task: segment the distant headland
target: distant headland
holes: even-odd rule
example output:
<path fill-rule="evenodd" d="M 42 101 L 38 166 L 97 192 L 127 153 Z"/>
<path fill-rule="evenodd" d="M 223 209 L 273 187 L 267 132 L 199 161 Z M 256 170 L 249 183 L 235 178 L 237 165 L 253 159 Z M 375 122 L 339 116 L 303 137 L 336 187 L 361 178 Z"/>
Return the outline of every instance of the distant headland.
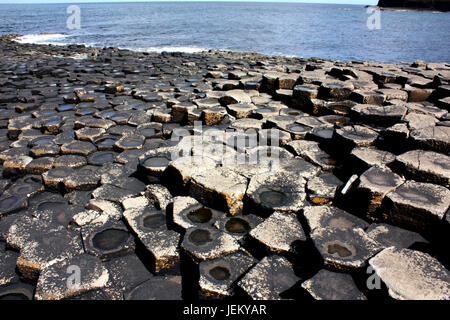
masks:
<path fill-rule="evenodd" d="M 385 9 L 400 9 L 421 10 L 425 10 L 446 11 L 450 11 L 450 0 L 379 0 L 378 7 Z"/>

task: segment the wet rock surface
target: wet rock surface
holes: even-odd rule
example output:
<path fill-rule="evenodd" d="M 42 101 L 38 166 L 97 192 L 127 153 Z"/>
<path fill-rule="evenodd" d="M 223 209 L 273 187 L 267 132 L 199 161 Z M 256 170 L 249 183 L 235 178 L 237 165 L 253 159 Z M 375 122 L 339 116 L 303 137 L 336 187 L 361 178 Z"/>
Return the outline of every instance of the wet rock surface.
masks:
<path fill-rule="evenodd" d="M 373 299 L 380 296 L 398 299 L 449 299 L 449 256 L 447 248 L 450 216 L 449 166 L 449 65 L 444 63 L 412 63 L 336 62 L 316 58 L 306 59 L 265 56 L 257 54 L 212 51 L 194 54 L 180 53 L 142 53 L 112 48 L 97 49 L 80 46 L 46 46 L 19 44 L 4 37 L 0 39 L 0 163 L 0 299 L 222 299 L 237 298 L 268 299 Z M 374 269 L 388 291 L 375 294 L 365 287 L 367 265 Z M 85 270 L 79 287 L 67 287 L 67 268 L 73 264 Z"/>

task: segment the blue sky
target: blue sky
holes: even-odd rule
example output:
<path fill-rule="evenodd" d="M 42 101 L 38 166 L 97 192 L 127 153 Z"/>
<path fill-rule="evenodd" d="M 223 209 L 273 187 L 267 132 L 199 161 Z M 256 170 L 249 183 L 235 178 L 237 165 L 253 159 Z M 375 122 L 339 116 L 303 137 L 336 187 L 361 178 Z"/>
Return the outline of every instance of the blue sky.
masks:
<path fill-rule="evenodd" d="M 95 2 L 136 2 L 149 1 L 147 0 L 0 0 L 0 3 L 9 3 L 7 4 L 16 3 L 79 3 L 86 2 L 84 3 Z M 283 0 L 282 2 L 293 2 L 316 3 L 338 3 L 366 5 L 373 5 L 377 4 L 378 0 Z M 258 2 L 279 2 L 275 0 L 225 0 L 228 1 L 236 1 L 249 2 L 253 1 Z M 206 1 L 204 0 L 194 0 L 197 1 Z M 166 1 L 164 0 L 157 0 L 160 1 Z M 177 0 L 182 1 L 184 0 Z"/>

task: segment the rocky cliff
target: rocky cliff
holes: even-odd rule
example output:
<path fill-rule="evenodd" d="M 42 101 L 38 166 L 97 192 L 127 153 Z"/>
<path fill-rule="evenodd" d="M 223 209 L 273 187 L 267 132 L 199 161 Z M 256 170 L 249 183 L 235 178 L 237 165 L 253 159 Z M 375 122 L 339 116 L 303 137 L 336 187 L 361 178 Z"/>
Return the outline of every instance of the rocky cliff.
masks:
<path fill-rule="evenodd" d="M 450 11 L 450 0 L 379 0 L 378 5 L 379 7 L 390 8 L 403 8 L 433 10 Z"/>

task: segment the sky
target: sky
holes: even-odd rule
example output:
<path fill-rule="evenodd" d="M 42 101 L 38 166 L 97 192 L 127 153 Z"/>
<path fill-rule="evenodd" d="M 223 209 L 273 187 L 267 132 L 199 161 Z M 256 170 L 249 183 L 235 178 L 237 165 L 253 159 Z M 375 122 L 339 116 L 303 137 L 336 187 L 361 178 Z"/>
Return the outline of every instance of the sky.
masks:
<path fill-rule="evenodd" d="M 10 4 L 15 3 L 68 3 L 83 3 L 106 2 L 144 2 L 149 0 L 0 0 L 0 3 L 6 3 Z M 338 3 L 347 4 L 370 5 L 376 5 L 379 0 L 282 0 L 281 2 L 292 2 L 315 3 Z M 279 2 L 276 0 L 225 0 L 228 1 L 257 2 Z M 192 0 L 195 1 L 206 1 L 204 0 Z M 156 0 L 159 1 L 168 1 L 166 0 Z M 212 0 L 215 1 L 221 1 L 219 0 Z M 182 0 L 176 0 L 179 1 L 184 1 Z"/>

